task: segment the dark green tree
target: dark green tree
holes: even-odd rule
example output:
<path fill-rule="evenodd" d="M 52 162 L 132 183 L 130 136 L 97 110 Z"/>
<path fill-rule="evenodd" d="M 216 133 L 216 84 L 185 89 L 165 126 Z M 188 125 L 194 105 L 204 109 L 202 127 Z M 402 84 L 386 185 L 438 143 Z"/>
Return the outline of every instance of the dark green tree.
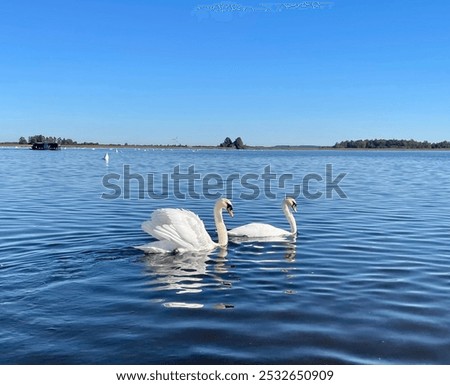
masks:
<path fill-rule="evenodd" d="M 238 149 L 244 149 L 245 147 L 245 145 L 241 137 L 238 137 L 233 143 L 237 150 Z"/>
<path fill-rule="evenodd" d="M 234 146 L 233 145 L 233 143 L 229 137 L 226 137 L 224 141 L 225 142 L 223 142 L 218 146 L 222 147 L 226 147 L 226 148 Z"/>

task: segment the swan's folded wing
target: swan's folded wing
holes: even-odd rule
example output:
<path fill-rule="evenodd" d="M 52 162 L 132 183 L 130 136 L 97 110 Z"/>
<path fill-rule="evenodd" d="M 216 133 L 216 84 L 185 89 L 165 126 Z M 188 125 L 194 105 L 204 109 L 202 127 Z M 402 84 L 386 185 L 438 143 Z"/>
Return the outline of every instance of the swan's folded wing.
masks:
<path fill-rule="evenodd" d="M 246 225 L 240 226 L 229 231 L 228 230 L 229 237 L 236 237 L 259 238 L 282 237 L 290 236 L 289 232 L 282 229 L 277 228 L 269 224 L 259 223 L 251 223 Z"/>
<path fill-rule="evenodd" d="M 160 240 L 168 240 L 176 244 L 178 248 L 189 250 L 202 250 L 212 248 L 214 245 L 201 220 L 196 214 L 188 210 L 168 208 L 155 210 L 152 215 L 151 220 L 147 221 L 142 224 L 142 229 L 154 237 Z"/>

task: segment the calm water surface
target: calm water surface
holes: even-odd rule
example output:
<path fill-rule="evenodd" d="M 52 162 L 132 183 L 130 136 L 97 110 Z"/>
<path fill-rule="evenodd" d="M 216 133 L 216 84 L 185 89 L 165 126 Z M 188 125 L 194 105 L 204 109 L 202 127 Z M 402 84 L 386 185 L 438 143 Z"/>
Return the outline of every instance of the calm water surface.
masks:
<path fill-rule="evenodd" d="M 210 364 L 342 364 L 450 364 L 450 152 L 239 151 L 189 150 L 119 151 L 82 149 L 46 152 L 1 148 L 0 229 L 0 364 Z M 306 192 L 324 194 L 318 199 L 308 199 L 303 192 L 297 199 L 299 210 L 296 217 L 300 233 L 294 241 L 230 243 L 226 251 L 217 250 L 205 255 L 147 256 L 133 247 L 152 240 L 139 227 L 157 207 L 184 207 L 195 211 L 203 219 L 210 234 L 215 238 L 211 199 L 176 198 L 171 184 L 168 199 L 151 199 L 137 177 L 129 183 L 129 197 L 124 200 L 124 165 L 129 165 L 130 174 L 154 175 L 155 191 L 164 194 L 161 173 L 171 174 L 177 165 L 184 174 L 192 164 L 201 179 L 209 172 L 225 179 L 232 173 L 261 175 L 268 164 L 275 177 L 268 192 L 261 179 L 250 181 L 261 192 L 256 199 L 244 200 L 239 194 L 253 191 L 235 181 L 231 191 L 236 217 L 224 216 L 229 229 L 252 221 L 265 221 L 280 227 L 289 227 L 280 209 L 281 197 L 294 191 L 306 175 L 315 175 Z M 340 173 L 347 173 L 339 184 L 347 199 L 330 190 L 332 197 L 326 198 L 326 164 L 332 165 L 333 179 Z M 118 199 L 101 199 L 102 193 L 111 196 L 114 191 L 102 185 L 103 176 L 116 173 L 122 196 Z M 293 175 L 283 186 L 278 180 L 281 174 Z M 194 180 L 193 188 L 201 195 L 201 180 Z M 182 181 L 180 192 L 188 192 L 187 180 Z M 111 154 L 108 166 L 102 159 L 106 151 Z M 226 190 L 216 183 L 215 193 Z"/>

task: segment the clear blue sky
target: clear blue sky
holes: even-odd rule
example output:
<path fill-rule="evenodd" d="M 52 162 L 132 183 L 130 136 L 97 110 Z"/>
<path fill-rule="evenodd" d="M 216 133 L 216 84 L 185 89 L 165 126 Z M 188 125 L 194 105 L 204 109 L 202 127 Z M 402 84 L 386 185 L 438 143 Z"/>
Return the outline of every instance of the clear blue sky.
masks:
<path fill-rule="evenodd" d="M 376 138 L 410 138 L 433 141 L 450 140 L 450 2 L 441 0 L 337 1 L 323 3 L 323 9 L 285 9 L 277 2 L 266 12 L 261 11 L 263 1 L 245 0 L 225 3 L 239 4 L 242 11 L 219 12 L 219 1 L 161 0 L 1 0 L 0 8 L 0 141 L 16 141 L 19 137 L 40 134 L 106 143 L 219 144 L 227 135 L 233 139 L 240 135 L 250 145 L 299 144 L 331 145 L 345 139 Z M 216 4 L 210 11 L 201 6 Z M 300 7 L 304 1 L 292 2 Z"/>

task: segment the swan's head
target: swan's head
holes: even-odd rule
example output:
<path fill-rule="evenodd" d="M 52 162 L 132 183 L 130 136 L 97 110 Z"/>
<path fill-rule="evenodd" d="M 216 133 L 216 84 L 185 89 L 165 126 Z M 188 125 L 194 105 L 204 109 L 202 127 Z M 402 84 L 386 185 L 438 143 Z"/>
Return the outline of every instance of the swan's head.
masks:
<path fill-rule="evenodd" d="M 284 201 L 287 206 L 291 208 L 294 212 L 297 212 L 297 204 L 294 198 L 290 197 L 286 197 Z"/>
<path fill-rule="evenodd" d="M 226 209 L 226 210 L 232 218 L 234 216 L 232 203 L 229 199 L 225 198 L 221 198 L 217 201 L 216 206 L 220 209 Z"/>

